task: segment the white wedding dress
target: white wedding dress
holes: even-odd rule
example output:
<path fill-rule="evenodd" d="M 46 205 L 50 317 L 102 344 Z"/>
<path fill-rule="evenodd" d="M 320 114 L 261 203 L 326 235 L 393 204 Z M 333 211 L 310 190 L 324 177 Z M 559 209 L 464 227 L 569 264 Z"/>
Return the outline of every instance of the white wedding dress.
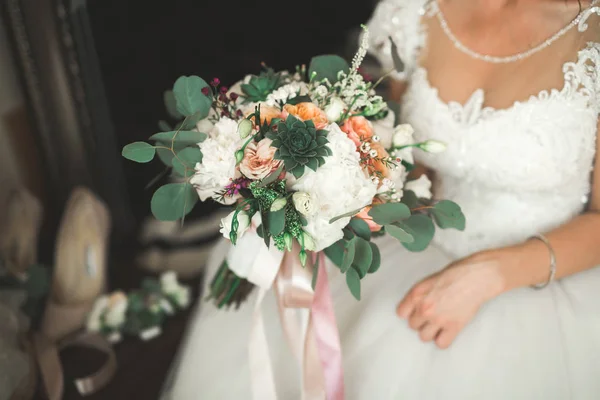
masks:
<path fill-rule="evenodd" d="M 425 0 L 387 0 L 379 5 L 371 22 L 371 39 L 385 67 L 391 67 L 389 36 L 393 36 L 406 67 L 405 78 L 411 82 L 403 101 L 402 118 L 413 125 L 420 140 L 434 138 L 448 143 L 447 152 L 430 156 L 418 153 L 421 162 L 436 170 L 439 182 L 434 195 L 460 203 L 467 219 L 466 232 L 438 230 L 432 246 L 422 253 L 408 253 L 393 239 L 380 240 L 383 264 L 380 270 L 363 281 L 362 301 L 354 301 L 337 269 L 330 268 L 330 279 L 343 350 L 346 398 L 362 400 L 499 399 L 600 400 L 600 267 L 553 283 L 543 291 L 526 288 L 510 291 L 487 303 L 447 350 L 440 350 L 432 343 L 421 343 L 417 333 L 395 315 L 395 306 L 414 283 L 448 265 L 453 260 L 481 250 L 519 243 L 537 233 L 543 233 L 566 223 L 584 210 L 590 191 L 590 174 L 595 154 L 596 129 L 600 110 L 600 43 L 589 43 L 578 53 L 578 59 L 564 65 L 564 88 L 545 91 L 503 110 L 483 108 L 484 92 L 478 89 L 465 105 L 443 102 L 428 81 L 426 71 L 414 62 L 427 34 L 420 23 L 420 10 Z M 240 311 L 217 311 L 211 303 L 201 302 L 162 398 L 176 400 L 238 400 L 251 398 L 247 348 L 254 296 Z M 274 297 L 266 300 L 264 308 L 279 399 L 299 400 L 299 367 L 282 334 Z M 207 275 L 212 277 L 228 245 L 223 242 L 213 255 Z"/>

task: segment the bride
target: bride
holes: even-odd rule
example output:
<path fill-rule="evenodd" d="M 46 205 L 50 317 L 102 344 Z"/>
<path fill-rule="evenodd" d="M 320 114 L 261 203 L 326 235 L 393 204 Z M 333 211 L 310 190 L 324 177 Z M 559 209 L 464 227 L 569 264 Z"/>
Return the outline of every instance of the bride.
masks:
<path fill-rule="evenodd" d="M 600 95 L 600 5 L 588 0 L 382 0 L 370 21 L 372 49 L 386 69 L 392 69 L 392 49 L 397 50 L 406 70 L 395 74 L 394 94 L 402 94 L 402 119 L 414 126 L 418 140 L 435 139 L 448 142 L 447 152 L 433 156 L 419 154 L 419 161 L 435 178 L 434 195 L 460 203 L 467 218 L 466 232 L 438 231 L 433 245 L 423 253 L 408 253 L 394 239 L 379 242 L 385 266 L 364 281 L 362 301 L 352 299 L 341 276 L 331 269 L 332 290 L 343 349 L 346 395 L 347 399 L 487 399 L 597 399 L 600 395 L 600 268 L 600 202 L 600 174 L 594 174 Z M 172 378 L 165 390 L 165 399 L 250 399 L 247 361 L 247 335 L 253 309 L 247 305 L 238 312 L 221 312 L 204 302 L 192 324 Z M 299 399 L 298 367 L 282 336 L 274 298 L 264 306 L 279 399 Z M 225 242 L 216 249 L 208 274 L 213 274 L 226 247 Z"/>

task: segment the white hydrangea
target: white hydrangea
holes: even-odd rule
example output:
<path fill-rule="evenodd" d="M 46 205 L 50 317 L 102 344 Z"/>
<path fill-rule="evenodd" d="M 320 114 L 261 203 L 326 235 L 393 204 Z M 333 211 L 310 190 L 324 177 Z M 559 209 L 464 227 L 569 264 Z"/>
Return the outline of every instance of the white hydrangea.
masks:
<path fill-rule="evenodd" d="M 211 198 L 221 202 L 217 195 L 234 179 L 238 177 L 239 173 L 236 168 L 235 152 L 242 146 L 242 140 L 237 132 L 237 122 L 227 117 L 222 117 L 215 125 L 209 133 L 209 137 L 203 142 L 199 144 L 203 157 L 202 163 L 198 163 L 195 168 L 195 175 L 190 179 L 191 184 L 195 186 L 201 201 Z M 221 201 L 225 204 L 229 205 L 234 203 L 238 199 L 233 197 L 229 197 Z"/>
<path fill-rule="evenodd" d="M 316 251 L 320 251 L 334 243 L 343 237 L 343 229 L 350 221 L 349 217 L 340 219 L 332 224 L 328 223 L 331 219 L 348 212 L 359 209 L 370 204 L 377 191 L 377 187 L 365 173 L 360 165 L 360 157 L 353 142 L 340 129 L 337 124 L 331 124 L 326 128 L 329 132 L 328 136 L 329 146 L 332 151 L 333 155 L 326 158 L 326 163 L 315 171 L 307 170 L 304 176 L 292 183 L 291 190 L 309 193 L 318 205 L 317 213 L 307 218 L 308 224 L 305 229 L 314 239 Z"/>
<path fill-rule="evenodd" d="M 306 95 L 308 91 L 307 85 L 303 82 L 294 81 L 290 83 L 279 88 L 270 94 L 268 96 L 266 102 L 269 105 L 275 107 L 282 103 L 283 103 L 300 95 Z"/>

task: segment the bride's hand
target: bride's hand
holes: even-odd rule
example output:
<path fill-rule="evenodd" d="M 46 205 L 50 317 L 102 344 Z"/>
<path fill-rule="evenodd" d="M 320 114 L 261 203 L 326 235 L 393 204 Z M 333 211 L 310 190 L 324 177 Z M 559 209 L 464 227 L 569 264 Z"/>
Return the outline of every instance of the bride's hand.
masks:
<path fill-rule="evenodd" d="M 510 252 L 500 251 L 479 253 L 451 264 L 443 270 L 425 279 L 414 286 L 400 303 L 397 308 L 397 314 L 402 318 L 407 319 L 410 327 L 419 332 L 421 340 L 428 342 L 434 340 L 439 348 L 448 348 L 459 333 L 470 321 L 485 302 L 498 295 L 504 290 L 505 285 L 501 270 L 502 263 L 510 262 Z"/>

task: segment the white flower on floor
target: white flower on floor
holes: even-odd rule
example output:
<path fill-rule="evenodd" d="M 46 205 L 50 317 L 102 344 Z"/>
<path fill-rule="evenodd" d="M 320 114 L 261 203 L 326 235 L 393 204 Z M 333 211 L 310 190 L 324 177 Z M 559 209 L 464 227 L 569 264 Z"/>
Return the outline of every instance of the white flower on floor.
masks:
<path fill-rule="evenodd" d="M 418 198 L 431 199 L 432 196 L 431 189 L 432 184 L 428 177 L 423 173 L 418 179 L 406 182 L 405 186 L 405 190 L 413 191 Z"/>
<path fill-rule="evenodd" d="M 87 318 L 86 329 L 91 332 L 99 332 L 102 327 L 102 318 L 108 306 L 108 296 L 104 295 L 97 298 L 94 304 L 92 309 Z"/>
<path fill-rule="evenodd" d="M 125 322 L 126 318 L 126 313 L 128 305 L 128 299 L 124 292 L 119 291 L 110 295 L 108 299 L 108 304 L 104 318 L 104 322 L 106 326 L 111 328 L 116 329 L 120 328 Z"/>
<path fill-rule="evenodd" d="M 166 295 L 171 297 L 178 306 L 182 308 L 186 308 L 190 303 L 190 289 L 187 287 L 180 284 L 177 279 L 176 273 L 172 271 L 169 271 L 162 274 L 160 280 L 161 287 L 161 291 Z"/>

